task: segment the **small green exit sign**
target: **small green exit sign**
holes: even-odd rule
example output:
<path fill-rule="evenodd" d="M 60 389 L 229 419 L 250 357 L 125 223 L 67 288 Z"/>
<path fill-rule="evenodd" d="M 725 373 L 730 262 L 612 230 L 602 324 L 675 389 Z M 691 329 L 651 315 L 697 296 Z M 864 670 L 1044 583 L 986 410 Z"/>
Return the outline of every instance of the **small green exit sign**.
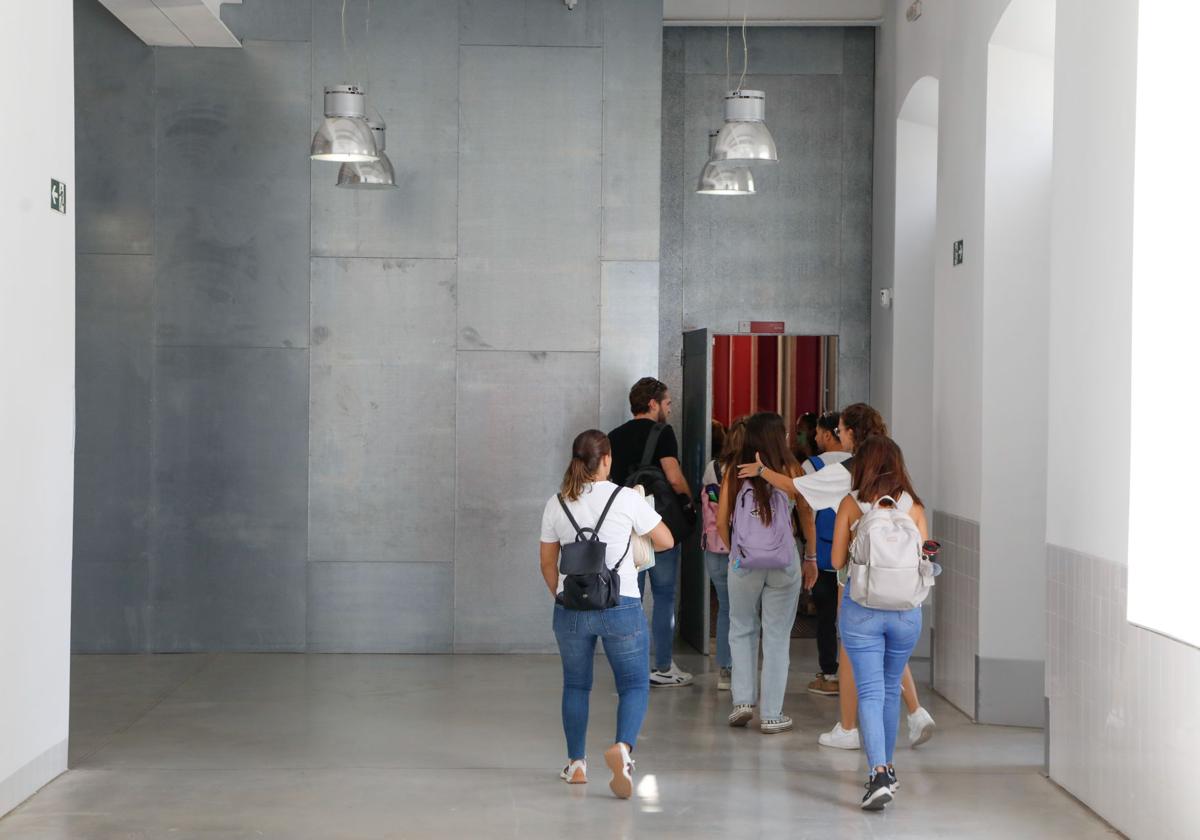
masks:
<path fill-rule="evenodd" d="M 67 204 L 66 185 L 54 179 L 51 180 L 50 204 L 51 209 L 66 215 L 67 209 Z"/>

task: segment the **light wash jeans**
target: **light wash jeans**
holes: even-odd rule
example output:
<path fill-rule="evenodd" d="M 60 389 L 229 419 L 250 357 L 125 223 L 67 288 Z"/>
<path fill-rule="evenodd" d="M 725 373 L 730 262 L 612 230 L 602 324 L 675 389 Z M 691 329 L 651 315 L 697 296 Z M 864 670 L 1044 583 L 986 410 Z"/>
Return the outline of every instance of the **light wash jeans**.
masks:
<path fill-rule="evenodd" d="M 647 575 L 653 595 L 653 602 L 651 623 L 653 644 L 654 666 L 656 670 L 665 671 L 671 669 L 675 626 L 675 596 L 681 548 L 677 545 L 666 551 L 655 553 L 655 565 L 638 575 L 639 590 L 644 600 Z"/>
<path fill-rule="evenodd" d="M 730 567 L 728 575 L 728 585 L 730 605 L 730 644 L 733 665 L 732 684 L 732 700 L 735 705 L 758 703 L 760 719 L 766 720 L 781 717 L 790 661 L 790 639 L 802 585 L 799 557 L 795 556 L 787 568 L 779 570 L 749 570 Z M 758 655 L 761 628 L 763 663 L 761 697 L 758 693 Z M 761 626 L 759 615 L 761 604 Z"/>
<path fill-rule="evenodd" d="M 716 655 L 718 667 L 727 669 L 732 668 L 732 659 L 729 640 L 730 611 L 728 586 L 729 554 L 705 551 L 704 556 L 708 574 L 716 592 L 718 603 L 718 610 L 716 631 L 717 639 Z"/>
<path fill-rule="evenodd" d="M 842 643 L 850 659 L 857 687 L 859 727 L 871 770 L 892 763 L 899 722 L 902 674 L 921 633 L 922 615 L 920 608 L 898 611 L 874 609 L 857 604 L 849 595 L 850 587 L 846 586 L 842 601 L 839 622 Z"/>
<path fill-rule="evenodd" d="M 562 718 L 569 760 L 585 759 L 585 748 L 596 641 L 602 639 L 606 656 L 612 669 L 619 698 L 615 742 L 622 742 L 634 747 L 647 710 L 649 693 L 648 630 L 640 599 L 622 595 L 617 606 L 604 610 L 582 611 L 568 609 L 557 602 L 554 608 L 553 625 L 561 656 L 563 671 Z"/>

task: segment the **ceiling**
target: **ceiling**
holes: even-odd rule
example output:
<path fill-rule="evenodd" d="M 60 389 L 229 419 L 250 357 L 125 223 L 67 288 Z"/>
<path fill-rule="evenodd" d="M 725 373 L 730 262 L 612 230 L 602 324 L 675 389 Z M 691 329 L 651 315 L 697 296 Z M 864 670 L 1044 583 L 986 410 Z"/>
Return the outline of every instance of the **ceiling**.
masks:
<path fill-rule="evenodd" d="M 883 20 L 886 0 L 664 0 L 664 24 L 669 25 L 723 25 L 727 18 L 740 22 L 744 10 L 749 23 L 757 25 L 843 25 L 847 24 L 876 25 Z"/>

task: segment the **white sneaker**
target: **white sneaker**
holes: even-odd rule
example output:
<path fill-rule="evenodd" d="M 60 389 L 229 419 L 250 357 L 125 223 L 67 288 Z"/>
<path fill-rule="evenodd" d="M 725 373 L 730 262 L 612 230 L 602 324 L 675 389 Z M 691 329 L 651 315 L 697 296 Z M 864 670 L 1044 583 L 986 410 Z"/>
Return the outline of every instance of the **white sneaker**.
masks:
<path fill-rule="evenodd" d="M 717 685 L 718 690 L 722 690 L 727 691 L 731 689 L 731 669 L 727 668 L 720 668 Z"/>
<path fill-rule="evenodd" d="M 819 744 L 823 746 L 847 750 L 857 750 L 861 748 L 860 738 L 858 729 L 844 730 L 839 721 L 832 730 L 819 736 Z"/>
<path fill-rule="evenodd" d="M 571 760 L 564 768 L 560 774 L 560 778 L 570 784 L 584 784 L 587 782 L 586 773 L 586 760 Z"/>
<path fill-rule="evenodd" d="M 627 799 L 632 796 L 633 788 L 632 776 L 634 764 L 627 747 L 622 743 L 616 743 L 605 752 L 605 760 L 613 774 L 609 789 L 619 798 Z"/>
<path fill-rule="evenodd" d="M 920 707 L 908 717 L 908 733 L 911 746 L 916 747 L 928 742 L 933 734 L 936 725 L 934 720 L 924 707 Z"/>
<path fill-rule="evenodd" d="M 658 687 L 670 687 L 691 685 L 693 681 L 693 674 L 682 671 L 673 661 L 669 670 L 664 671 L 652 670 L 649 679 L 650 685 Z"/>

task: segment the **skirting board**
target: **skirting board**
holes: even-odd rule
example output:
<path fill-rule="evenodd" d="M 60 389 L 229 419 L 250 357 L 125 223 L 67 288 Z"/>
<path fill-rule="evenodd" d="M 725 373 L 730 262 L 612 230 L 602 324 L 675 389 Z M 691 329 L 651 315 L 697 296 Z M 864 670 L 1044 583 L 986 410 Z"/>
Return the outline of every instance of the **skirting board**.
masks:
<path fill-rule="evenodd" d="M 1041 728 L 1045 726 L 1045 664 L 1043 660 L 1024 660 L 991 658 L 976 655 L 976 723 Z"/>
<path fill-rule="evenodd" d="M 64 739 L 41 754 L 6 778 L 0 780 L 0 817 L 4 816 L 66 770 L 68 758 L 68 741 Z"/>

